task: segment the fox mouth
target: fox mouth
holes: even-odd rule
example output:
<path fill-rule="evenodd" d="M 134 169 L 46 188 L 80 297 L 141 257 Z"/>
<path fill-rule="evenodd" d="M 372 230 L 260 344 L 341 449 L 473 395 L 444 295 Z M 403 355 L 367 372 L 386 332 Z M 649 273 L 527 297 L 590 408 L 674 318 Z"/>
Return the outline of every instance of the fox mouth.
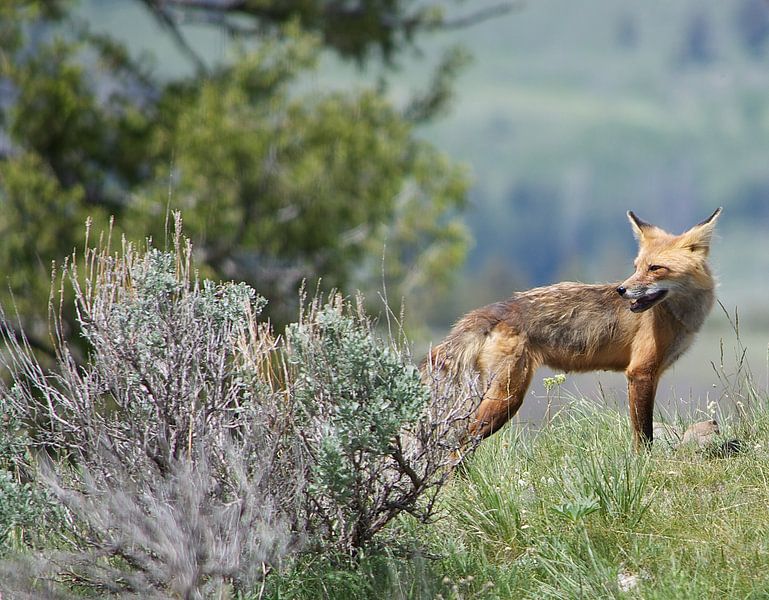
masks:
<path fill-rule="evenodd" d="M 630 306 L 630 310 L 635 313 L 641 313 L 651 308 L 662 300 L 667 294 L 669 290 L 659 290 L 647 294 L 635 300 L 631 301 Z"/>

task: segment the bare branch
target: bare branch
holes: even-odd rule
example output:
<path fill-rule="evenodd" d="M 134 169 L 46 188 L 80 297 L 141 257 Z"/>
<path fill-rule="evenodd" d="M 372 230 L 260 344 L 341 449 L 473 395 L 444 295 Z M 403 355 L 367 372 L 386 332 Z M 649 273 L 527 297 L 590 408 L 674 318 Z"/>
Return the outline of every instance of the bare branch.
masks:
<path fill-rule="evenodd" d="M 145 4 L 150 13 L 155 17 L 158 22 L 172 37 L 177 46 L 188 59 L 191 60 L 199 74 L 204 74 L 208 70 L 206 64 L 190 45 L 180 30 L 176 21 L 165 9 L 163 0 L 139 0 L 139 2 Z"/>
<path fill-rule="evenodd" d="M 397 46 L 395 38 L 399 35 L 409 42 L 418 31 L 451 30 L 470 27 L 487 20 L 502 16 L 521 6 L 521 0 L 514 2 L 501 2 L 455 18 L 436 18 L 428 6 L 410 13 L 400 7 L 390 10 L 382 10 L 374 17 L 371 10 L 358 3 L 326 2 L 318 4 L 316 12 L 305 14 L 306 8 L 299 4 L 249 3 L 243 0 L 218 1 L 214 0 L 140 0 L 167 30 L 171 32 L 182 49 L 201 66 L 202 63 L 189 46 L 179 30 L 179 23 L 184 19 L 201 24 L 211 24 L 223 28 L 232 35 L 255 35 L 271 25 L 283 23 L 295 17 L 306 17 L 303 26 L 323 32 L 327 42 L 343 54 L 354 56 L 359 61 L 364 59 L 369 46 L 378 45 L 387 57 Z M 372 15 L 376 20 L 375 31 L 367 40 L 353 34 L 341 36 L 334 29 L 335 25 L 344 22 L 348 31 L 355 31 L 355 23 L 362 23 L 367 29 L 372 27 Z M 245 26 L 236 20 L 229 20 L 228 16 L 247 17 L 257 22 L 255 26 Z M 170 8 L 181 15 L 181 19 L 171 14 Z"/>
<path fill-rule="evenodd" d="M 488 20 L 500 17 L 521 8 L 523 4 L 522 0 L 517 2 L 505 2 L 492 6 L 484 8 L 464 16 L 444 21 L 437 25 L 436 29 L 446 30 L 467 28 Z"/>
<path fill-rule="evenodd" d="M 410 479 L 414 488 L 417 489 L 421 489 L 424 483 L 424 482 L 407 462 L 403 455 L 402 446 L 400 436 L 396 436 L 396 444 L 392 454 L 394 459 L 400 468 Z"/>

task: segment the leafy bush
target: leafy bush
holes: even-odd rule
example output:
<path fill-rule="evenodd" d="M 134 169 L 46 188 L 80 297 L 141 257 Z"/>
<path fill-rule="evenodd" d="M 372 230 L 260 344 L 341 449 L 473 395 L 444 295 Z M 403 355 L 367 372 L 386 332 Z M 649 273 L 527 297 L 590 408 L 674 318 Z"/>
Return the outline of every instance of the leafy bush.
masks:
<path fill-rule="evenodd" d="M 281 435 L 287 415 L 280 400 L 263 387 L 256 391 L 248 385 L 252 377 L 236 352 L 257 329 L 250 327 L 264 303 L 247 285 L 200 283 L 192 277 L 191 248 L 177 237 L 174 253 L 151 248 L 141 254 L 128 244 L 115 256 L 106 249 L 87 251 L 82 275 L 74 259 L 64 274 L 74 288 L 78 319 L 91 352 L 82 365 L 59 335 L 57 373 L 45 372 L 28 346 L 8 336 L 8 361 L 14 381 L 12 390 L 3 389 L 3 397 L 35 424 L 31 444 L 51 457 L 38 479 L 68 510 L 65 534 L 72 544 L 68 552 L 37 564 L 37 576 L 69 570 L 72 580 L 111 593 L 132 593 L 146 598 L 162 593 L 191 599 L 223 588 L 248 589 L 301 540 L 301 496 L 304 484 L 302 468 L 292 451 L 292 438 Z M 256 339 L 253 348 L 266 356 L 273 350 Z"/>
<path fill-rule="evenodd" d="M 171 253 L 150 247 L 143 253 L 126 243 L 118 254 L 107 248 L 88 250 L 83 261 L 71 260 L 62 279 L 72 285 L 80 328 L 91 352 L 79 361 L 62 335 L 62 321 L 54 315 L 58 370 L 47 372 L 27 344 L 5 328 L 11 384 L 0 389 L 4 401 L 32 424 L 29 446 L 40 455 L 37 483 L 60 501 L 66 512 L 62 532 L 68 547 L 4 569 L 0 591 L 33 589 L 42 597 L 67 597 L 59 575 L 104 594 L 191 598 L 251 590 L 286 557 L 299 550 L 356 553 L 402 511 L 429 520 L 437 493 L 447 478 L 454 455 L 463 443 L 472 406 L 471 386 L 464 390 L 468 401 L 455 405 L 455 395 L 436 388 L 432 397 L 402 340 L 377 335 L 374 322 L 362 313 L 362 300 L 352 306 L 336 295 L 324 304 L 318 297 L 280 340 L 257 318 L 265 302 L 244 284 L 199 282 L 194 275 L 191 246 L 177 234 Z M 32 578 L 51 585 L 30 588 Z"/>
<path fill-rule="evenodd" d="M 469 382 L 460 393 L 470 397 L 470 402 L 455 404 L 456 395 L 433 384 L 432 390 L 422 383 L 422 374 L 412 362 L 407 347 L 390 336 L 387 340 L 377 335 L 374 322 L 364 314 L 362 298 L 350 306 L 338 295 L 324 304 L 318 299 L 311 304 L 298 322 L 286 330 L 286 369 L 296 410 L 296 425 L 310 464 L 308 496 L 308 521 L 318 542 L 344 552 L 352 552 L 366 545 L 376 533 L 401 512 L 405 511 L 424 521 L 431 517 L 437 492 L 450 474 L 455 453 L 465 444 L 464 435 L 473 406 L 479 399 Z M 479 440 L 470 440 L 471 447 Z"/>
<path fill-rule="evenodd" d="M 28 481 L 24 481 L 27 471 L 26 447 L 28 440 L 22 423 L 8 402 L 0 402 L 0 553 L 5 553 L 13 541 L 24 541 L 26 533 L 39 531 L 44 522 L 43 517 L 50 513 L 51 507 L 46 496 Z"/>

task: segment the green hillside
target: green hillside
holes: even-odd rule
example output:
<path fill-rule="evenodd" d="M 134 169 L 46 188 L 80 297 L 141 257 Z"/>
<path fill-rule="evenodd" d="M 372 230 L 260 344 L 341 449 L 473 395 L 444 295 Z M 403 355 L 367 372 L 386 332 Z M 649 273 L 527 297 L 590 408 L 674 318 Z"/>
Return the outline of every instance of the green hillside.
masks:
<path fill-rule="evenodd" d="M 443 324 L 461 310 L 514 288 L 540 284 L 566 277 L 587 280 L 611 280 L 625 276 L 634 248 L 623 214 L 629 208 L 671 230 L 683 230 L 721 204 L 725 209 L 714 259 L 722 284 L 721 297 L 759 318 L 769 285 L 762 274 L 769 271 L 769 104 L 765 91 L 769 82 L 769 10 L 758 0 L 711 4 L 690 0 L 673 3 L 656 0 L 632 4 L 598 0 L 588 3 L 544 0 L 517 4 L 510 14 L 471 26 L 437 34 L 417 51 L 400 57 L 395 71 L 372 65 L 368 73 L 328 57 L 323 74 L 303 86 L 323 90 L 371 85 L 385 72 L 393 98 L 404 100 L 422 87 L 443 50 L 462 43 L 475 58 L 457 82 L 452 112 L 423 130 L 423 135 L 469 166 L 475 178 L 467 218 L 476 239 L 465 278 L 473 276 L 473 292 L 435 312 L 435 325 Z M 155 53 L 158 73 L 176 73 L 190 68 L 179 52 L 136 5 L 92 2 L 84 2 L 82 15 L 138 48 Z M 209 28 L 189 27 L 184 30 L 207 61 L 225 61 L 232 51 L 226 35 Z M 459 16 L 472 10 L 461 3 L 453 9 Z"/>
<path fill-rule="evenodd" d="M 515 13 L 456 35 L 473 50 L 476 61 L 460 84 L 453 114 L 427 132 L 431 140 L 471 165 L 476 181 L 470 218 L 477 243 L 469 261 L 473 274 L 495 280 L 505 273 L 520 287 L 567 277 L 601 281 L 625 276 L 634 247 L 623 214 L 629 207 L 664 227 L 679 231 L 707 215 L 715 206 L 725 206 L 720 241 L 713 254 L 726 302 L 760 314 L 767 287 L 764 275 L 769 269 L 769 172 L 769 103 L 764 92 L 769 81 L 768 52 L 752 53 L 738 15 L 750 2 L 704 5 L 699 2 L 621 4 L 600 1 L 583 4 L 554 0 L 524 4 Z"/>

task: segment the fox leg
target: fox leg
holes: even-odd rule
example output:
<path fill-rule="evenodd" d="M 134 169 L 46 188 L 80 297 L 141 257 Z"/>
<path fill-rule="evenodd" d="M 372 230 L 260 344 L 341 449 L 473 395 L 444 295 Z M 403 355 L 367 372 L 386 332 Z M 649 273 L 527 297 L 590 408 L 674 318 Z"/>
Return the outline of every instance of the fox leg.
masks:
<path fill-rule="evenodd" d="M 653 413 L 655 397 L 659 374 L 656 369 L 648 368 L 636 368 L 630 367 L 626 372 L 628 387 L 629 408 L 631 422 L 634 432 L 634 443 L 637 451 L 650 449 L 653 439 Z"/>
<path fill-rule="evenodd" d="M 530 359 L 524 350 L 512 356 L 507 356 L 496 362 L 495 367 L 489 374 L 487 382 L 488 388 L 477 410 L 475 419 L 470 428 L 471 435 L 486 438 L 501 428 L 519 409 L 522 404 L 534 371 Z"/>

